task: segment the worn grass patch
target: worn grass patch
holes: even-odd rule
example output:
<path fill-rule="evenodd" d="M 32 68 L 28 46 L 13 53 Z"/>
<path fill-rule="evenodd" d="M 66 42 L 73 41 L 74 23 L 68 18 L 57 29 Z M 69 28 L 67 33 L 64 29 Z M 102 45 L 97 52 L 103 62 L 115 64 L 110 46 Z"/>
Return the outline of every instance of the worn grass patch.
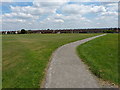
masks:
<path fill-rule="evenodd" d="M 118 61 L 118 34 L 107 34 L 106 36 L 100 37 L 93 40 L 85 43 L 81 45 L 77 48 L 78 53 L 81 59 L 90 66 L 90 68 L 94 74 L 98 76 L 98 77 L 103 79 L 106 80 L 107 80 L 116 84 L 120 84 L 120 80 L 119 76 L 120 74 L 118 72 L 118 68 L 120 65 L 120 63 Z"/>
<path fill-rule="evenodd" d="M 57 48 L 64 44 L 79 40 L 90 37 L 95 35 L 97 34 L 28 34 L 24 35 L 3 35 L 2 38 L 2 50 L 3 58 L 2 56 L 3 62 L 3 88 L 39 88 L 42 81 L 44 77 L 45 73 L 45 69 L 49 61 L 49 59 L 53 51 Z"/>

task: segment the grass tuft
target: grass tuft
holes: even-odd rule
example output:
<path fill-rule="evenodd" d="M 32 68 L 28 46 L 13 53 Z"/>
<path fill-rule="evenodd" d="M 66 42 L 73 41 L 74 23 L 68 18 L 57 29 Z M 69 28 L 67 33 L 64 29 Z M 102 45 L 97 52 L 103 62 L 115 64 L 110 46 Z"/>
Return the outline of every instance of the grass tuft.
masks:
<path fill-rule="evenodd" d="M 3 88 L 39 88 L 42 81 L 44 77 L 45 73 L 45 69 L 49 61 L 49 59 L 53 51 L 62 45 L 75 41 L 94 36 L 98 34 L 27 34 L 25 35 L 3 35 L 2 38 L 2 52 L 3 58 L 2 56 L 3 62 L 3 75 L 2 79 L 3 83 Z"/>
<path fill-rule="evenodd" d="M 90 68 L 90 69 L 94 74 L 100 78 L 105 79 L 103 80 L 107 80 L 116 84 L 120 85 L 120 76 L 119 78 L 120 73 L 118 71 L 118 66 L 120 66 L 120 63 L 118 61 L 118 34 L 107 34 L 106 36 L 100 37 L 93 40 L 85 43 L 77 47 L 77 50 L 78 54 L 82 60 L 86 63 L 87 63 Z"/>

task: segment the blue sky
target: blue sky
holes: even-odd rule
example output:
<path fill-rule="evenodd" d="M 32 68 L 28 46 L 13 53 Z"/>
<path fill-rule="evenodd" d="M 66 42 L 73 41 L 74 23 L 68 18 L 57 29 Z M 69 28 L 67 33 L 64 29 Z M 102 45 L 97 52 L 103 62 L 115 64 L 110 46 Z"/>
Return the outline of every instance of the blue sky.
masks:
<path fill-rule="evenodd" d="M 35 29 L 33 30 L 40 29 L 55 29 L 80 28 L 97 28 L 114 27 L 118 27 L 118 7 L 117 3 L 113 3 L 111 2 L 107 3 L 99 2 L 74 2 L 67 0 L 62 0 L 58 2 L 53 1 L 53 2 L 48 1 L 46 0 L 46 2 L 34 2 L 36 1 L 28 2 L 3 2 L 1 7 L 0 12 L 3 12 L 0 15 L 2 17 L 0 23 L 2 26 L 1 30 L 21 30 L 22 28 L 27 29 Z"/>

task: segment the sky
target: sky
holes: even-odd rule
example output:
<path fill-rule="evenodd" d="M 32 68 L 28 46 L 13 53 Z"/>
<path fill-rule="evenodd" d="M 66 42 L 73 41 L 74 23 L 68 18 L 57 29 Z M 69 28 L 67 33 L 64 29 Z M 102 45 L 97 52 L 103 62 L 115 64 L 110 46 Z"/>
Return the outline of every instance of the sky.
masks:
<path fill-rule="evenodd" d="M 91 0 L 95 2 L 91 2 L 90 0 L 85 0 L 86 2 L 75 1 L 67 0 L 57 0 L 59 1 L 54 0 L 50 1 L 51 0 L 43 0 L 39 1 L 31 0 L 28 2 L 28 0 L 27 0 L 23 2 L 19 2 L 16 0 L 6 0 L 6 3 L 5 0 L 0 3 L 0 25 L 2 25 L 2 28 L 1 26 L 0 30 L 19 30 L 24 29 L 29 30 L 33 30 L 52 29 L 69 29 L 88 28 L 105 28 L 118 27 L 118 2 L 98 2 L 94 0 Z"/>

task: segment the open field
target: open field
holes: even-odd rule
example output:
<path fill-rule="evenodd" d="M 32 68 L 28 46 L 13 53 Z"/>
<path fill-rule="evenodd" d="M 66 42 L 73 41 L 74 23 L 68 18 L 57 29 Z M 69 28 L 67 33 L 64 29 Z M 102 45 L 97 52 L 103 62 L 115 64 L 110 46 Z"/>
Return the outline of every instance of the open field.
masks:
<path fill-rule="evenodd" d="M 79 46 L 77 49 L 79 55 L 84 62 L 87 63 L 93 73 L 98 76 L 98 77 L 113 83 L 118 84 L 120 85 L 120 79 L 119 75 L 120 75 L 118 72 L 118 67 L 120 67 L 120 63 L 118 61 L 118 34 L 107 34 L 107 35 L 100 38 L 95 39 Z"/>
<path fill-rule="evenodd" d="M 2 46 L 3 52 L 2 50 L 3 58 L 2 56 L 3 62 L 3 88 L 39 88 L 42 81 L 44 77 L 45 73 L 45 69 L 49 61 L 49 59 L 53 51 L 57 48 L 64 44 L 75 41 L 90 37 L 98 34 L 27 34 L 25 35 L 3 35 L 2 38 L 3 38 L 2 42 L 3 48 Z"/>

